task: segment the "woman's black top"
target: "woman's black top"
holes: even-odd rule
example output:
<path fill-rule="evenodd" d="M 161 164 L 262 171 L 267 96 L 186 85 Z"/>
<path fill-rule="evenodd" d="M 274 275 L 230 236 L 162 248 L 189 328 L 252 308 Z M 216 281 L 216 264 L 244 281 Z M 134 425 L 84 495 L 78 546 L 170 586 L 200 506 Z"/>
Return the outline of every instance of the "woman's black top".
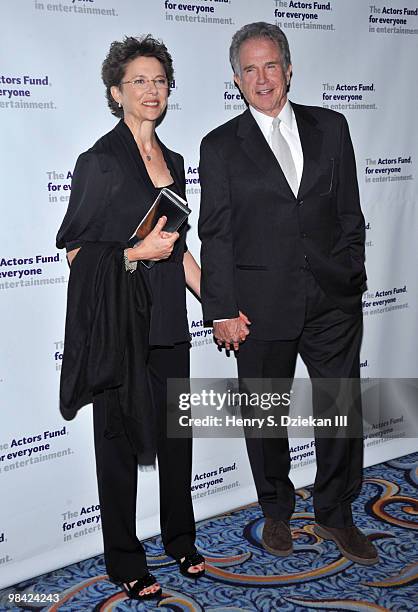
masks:
<path fill-rule="evenodd" d="M 147 172 L 132 133 L 122 119 L 112 131 L 100 138 L 91 149 L 80 155 L 73 174 L 71 196 L 67 212 L 57 236 L 57 247 L 69 250 L 82 246 L 85 242 L 115 242 L 125 245 L 159 193 L 159 189 L 155 188 Z M 179 230 L 180 236 L 169 259 L 158 261 L 150 270 L 138 262 L 137 272 L 143 275 L 151 297 L 151 315 L 149 341 L 150 345 L 167 346 L 190 340 L 187 320 L 183 255 L 187 249 L 185 239 L 187 228 L 186 222 Z M 168 168 L 174 181 L 170 188 L 176 191 L 180 196 L 185 197 L 185 179 L 183 158 L 178 154 L 166 148 L 162 142 L 158 141 Z"/>

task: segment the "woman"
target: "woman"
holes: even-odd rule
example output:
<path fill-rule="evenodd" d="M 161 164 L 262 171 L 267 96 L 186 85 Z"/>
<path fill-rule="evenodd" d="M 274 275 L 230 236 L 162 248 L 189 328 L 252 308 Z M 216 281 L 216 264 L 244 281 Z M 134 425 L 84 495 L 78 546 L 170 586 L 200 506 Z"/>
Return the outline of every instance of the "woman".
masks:
<path fill-rule="evenodd" d="M 157 454 L 159 468 L 161 533 L 166 552 L 177 560 L 183 575 L 197 579 L 204 574 L 204 560 L 194 547 L 195 528 L 190 489 L 191 471 L 191 440 L 168 438 L 166 432 L 166 378 L 188 379 L 189 375 L 189 336 L 186 312 L 185 281 L 196 294 L 200 295 L 200 269 L 185 245 L 186 223 L 175 233 L 164 232 L 165 217 L 161 218 L 152 232 L 135 248 L 125 248 L 128 240 L 161 189 L 166 186 L 185 198 L 185 177 L 182 157 L 166 148 L 155 133 L 155 127 L 165 113 L 173 74 L 172 59 L 164 44 L 148 35 L 141 38 L 127 37 L 121 42 L 113 42 L 101 69 L 110 112 L 121 119 L 115 128 L 79 157 L 74 171 L 70 204 L 57 237 L 57 247 L 66 249 L 71 268 L 67 312 L 65 347 L 61 380 L 61 410 L 65 418 L 72 418 L 79 407 L 92 400 L 97 472 L 106 568 L 112 580 L 121 585 L 130 598 L 147 599 L 160 596 L 162 590 L 153 576 L 148 573 L 144 549 L 136 536 L 135 524 L 138 465 L 152 465 Z M 156 264 L 149 269 L 140 264 L 140 260 L 154 260 Z"/>

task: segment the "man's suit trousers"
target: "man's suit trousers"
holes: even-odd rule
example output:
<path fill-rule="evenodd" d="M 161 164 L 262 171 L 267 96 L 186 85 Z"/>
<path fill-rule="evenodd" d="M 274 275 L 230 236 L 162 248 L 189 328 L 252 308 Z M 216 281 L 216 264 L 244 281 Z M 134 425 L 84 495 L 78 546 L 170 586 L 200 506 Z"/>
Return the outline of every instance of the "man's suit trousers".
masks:
<path fill-rule="evenodd" d="M 359 356 L 362 334 L 362 314 L 347 314 L 334 305 L 322 290 L 310 270 L 302 269 L 300 273 L 305 275 L 306 307 L 304 325 L 300 335 L 292 340 L 259 341 L 251 338 L 251 333 L 240 347 L 237 357 L 239 378 L 293 378 L 298 352 L 306 365 L 311 378 L 352 378 L 352 385 L 359 385 Z M 356 437 L 316 437 L 316 451 L 317 471 L 314 487 L 314 506 L 316 521 L 330 527 L 346 527 L 353 524 L 351 503 L 361 488 L 363 452 L 360 394 L 350 409 L 349 420 L 356 422 Z M 260 504 L 266 517 L 288 521 L 293 513 L 295 504 L 294 487 L 289 477 L 290 465 L 289 445 L 287 437 L 257 439 L 246 437 L 247 448 Z M 322 408 L 313 387 L 313 416 L 319 415 Z"/>

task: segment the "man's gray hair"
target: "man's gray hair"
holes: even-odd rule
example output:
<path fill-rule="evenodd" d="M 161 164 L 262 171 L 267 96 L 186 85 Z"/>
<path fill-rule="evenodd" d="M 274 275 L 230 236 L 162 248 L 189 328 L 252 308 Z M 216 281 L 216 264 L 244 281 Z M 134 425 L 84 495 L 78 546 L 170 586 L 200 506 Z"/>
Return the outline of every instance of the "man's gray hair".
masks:
<path fill-rule="evenodd" d="M 283 31 L 277 26 L 264 22 L 255 22 L 244 26 L 234 34 L 229 51 L 231 64 L 235 75 L 241 76 L 241 68 L 239 58 L 239 54 L 241 46 L 245 41 L 255 38 L 266 38 L 271 40 L 277 44 L 280 51 L 282 66 L 285 73 L 291 63 L 291 59 L 289 46 L 287 38 Z"/>

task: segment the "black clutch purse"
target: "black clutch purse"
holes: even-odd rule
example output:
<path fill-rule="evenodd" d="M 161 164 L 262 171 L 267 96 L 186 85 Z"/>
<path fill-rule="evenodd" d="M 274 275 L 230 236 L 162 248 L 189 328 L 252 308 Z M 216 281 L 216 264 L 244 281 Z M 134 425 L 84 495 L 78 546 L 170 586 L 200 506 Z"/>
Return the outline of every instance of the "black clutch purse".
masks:
<path fill-rule="evenodd" d="M 128 241 L 128 247 L 134 247 L 148 235 L 153 229 L 159 219 L 163 216 L 167 216 L 167 221 L 163 231 L 172 232 L 177 231 L 191 212 L 185 200 L 166 187 L 161 189 L 157 197 L 145 215 Z M 141 260 L 141 263 L 149 269 L 157 262 L 146 260 Z"/>

